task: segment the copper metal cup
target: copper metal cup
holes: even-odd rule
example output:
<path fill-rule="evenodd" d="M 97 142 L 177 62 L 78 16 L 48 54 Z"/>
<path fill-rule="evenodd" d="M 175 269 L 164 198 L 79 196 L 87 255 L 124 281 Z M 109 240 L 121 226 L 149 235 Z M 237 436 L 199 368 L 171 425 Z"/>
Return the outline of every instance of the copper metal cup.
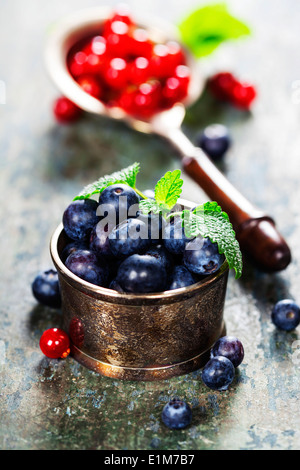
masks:
<path fill-rule="evenodd" d="M 108 377 L 132 380 L 159 380 L 188 373 L 203 367 L 209 356 L 209 350 L 219 337 L 225 335 L 225 327 L 223 319 L 223 312 L 228 275 L 228 264 L 226 260 L 218 272 L 189 287 L 159 293 L 134 295 L 130 294 L 121 294 L 113 290 L 93 285 L 79 278 L 66 268 L 59 255 L 68 242 L 61 223 L 54 233 L 51 239 L 50 249 L 52 258 L 58 272 L 62 298 L 63 326 L 71 340 L 71 353 L 74 359 L 88 368 Z"/>

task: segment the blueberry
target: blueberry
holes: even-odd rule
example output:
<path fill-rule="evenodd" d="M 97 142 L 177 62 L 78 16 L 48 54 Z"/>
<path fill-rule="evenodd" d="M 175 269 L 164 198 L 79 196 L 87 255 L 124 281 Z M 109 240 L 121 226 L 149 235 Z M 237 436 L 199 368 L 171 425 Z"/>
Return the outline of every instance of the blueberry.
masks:
<path fill-rule="evenodd" d="M 199 147 L 203 149 L 206 154 L 214 160 L 218 160 L 222 158 L 229 148 L 231 144 L 231 139 L 228 130 L 224 125 L 218 124 L 212 124 L 204 129 L 202 133 L 197 137 L 196 142 Z"/>
<path fill-rule="evenodd" d="M 100 264 L 98 259 L 96 255 L 89 250 L 79 250 L 69 255 L 65 263 L 66 267 L 74 274 L 84 280 L 91 283 L 96 285 L 105 287 L 107 284 L 108 274 L 108 270 L 105 266 Z"/>
<path fill-rule="evenodd" d="M 163 245 L 159 244 L 155 245 L 153 245 L 144 253 L 143 254 L 152 256 L 156 258 L 161 264 L 165 269 L 167 273 L 171 273 L 173 266 L 173 261 L 172 257 L 168 251 L 167 251 Z"/>
<path fill-rule="evenodd" d="M 146 215 L 144 214 L 140 214 L 138 219 L 142 221 L 147 225 L 148 229 L 148 236 L 151 242 L 151 243 L 155 244 L 159 243 L 162 239 L 166 224 L 165 220 L 161 214 L 154 214 L 150 213 Z"/>
<path fill-rule="evenodd" d="M 169 290 L 171 290 L 190 286 L 196 282 L 192 275 L 185 266 L 180 265 L 176 266 L 175 265 L 171 279 L 171 283 L 169 287 Z"/>
<path fill-rule="evenodd" d="M 72 242 L 67 244 L 63 250 L 60 256 L 63 262 L 65 262 L 65 261 L 71 253 L 75 252 L 75 251 L 88 249 L 88 245 L 86 241 L 74 241 Z"/>
<path fill-rule="evenodd" d="M 168 428 L 173 429 L 182 429 L 186 427 L 191 423 L 192 419 L 192 412 L 190 406 L 185 402 L 177 398 L 174 398 L 168 403 L 164 406 L 162 413 L 162 421 Z"/>
<path fill-rule="evenodd" d="M 186 246 L 183 257 L 183 261 L 185 266 L 193 273 L 201 275 L 207 275 L 215 273 L 220 267 L 223 263 L 225 259 L 224 254 L 220 255 L 218 251 L 218 246 L 216 243 L 212 243 L 208 238 L 200 238 L 198 237 L 193 240 L 189 242 Z"/>
<path fill-rule="evenodd" d="M 120 285 L 115 278 L 114 280 L 112 280 L 109 286 L 110 287 L 108 288 L 116 291 L 120 293 L 124 293 L 124 291 Z"/>
<path fill-rule="evenodd" d="M 98 223 L 93 229 L 90 236 L 89 245 L 89 249 L 95 253 L 99 258 L 104 257 L 105 259 L 109 259 L 114 258 L 110 247 L 109 238 L 109 228 L 107 223 L 104 227 L 101 223 Z"/>
<path fill-rule="evenodd" d="M 231 361 L 235 368 L 239 366 L 242 362 L 244 358 L 244 349 L 241 341 L 234 337 L 230 336 L 224 336 L 217 341 L 213 347 L 211 351 L 211 357 L 221 356 L 226 357 Z"/>
<path fill-rule="evenodd" d="M 85 200 L 78 200 L 73 202 L 68 206 L 63 215 L 63 223 L 64 229 L 67 235 L 73 240 L 85 240 L 89 238 L 92 228 L 96 225 L 100 218 L 96 215 L 98 204 L 95 200 L 87 199 Z"/>
<path fill-rule="evenodd" d="M 221 356 L 211 358 L 208 362 L 204 367 L 202 371 L 202 379 L 205 385 L 211 389 L 218 391 L 222 391 L 226 390 L 232 382 L 234 378 L 235 374 L 235 369 L 231 361 L 228 358 Z"/>
<path fill-rule="evenodd" d="M 121 264 L 118 271 L 117 281 L 126 292 L 135 293 L 141 293 L 160 292 L 165 290 L 167 286 L 167 274 L 165 269 L 155 257 L 147 255 L 138 255 L 136 254 L 129 257 L 124 261 Z"/>
<path fill-rule="evenodd" d="M 174 222 L 166 225 L 164 232 L 163 241 L 164 245 L 169 252 L 176 255 L 183 254 L 185 247 L 187 243 L 190 239 L 187 238 L 185 234 L 184 228 L 181 223 L 183 222 L 181 218 L 175 218 Z"/>
<path fill-rule="evenodd" d="M 134 217 L 138 210 L 138 206 L 140 198 L 137 194 L 132 188 L 125 184 L 115 184 L 106 188 L 101 194 L 99 200 L 99 210 L 101 210 L 101 216 L 108 215 L 109 222 L 111 226 L 115 226 L 119 224 L 130 216 Z"/>
<path fill-rule="evenodd" d="M 109 236 L 109 240 L 110 248 L 114 256 L 118 258 L 122 258 L 136 254 L 141 253 L 149 247 L 151 243 L 148 237 L 147 228 L 144 222 L 143 222 L 138 219 L 128 219 L 117 226 L 112 230 Z"/>
<path fill-rule="evenodd" d="M 272 311 L 271 316 L 272 321 L 277 328 L 286 331 L 291 331 L 295 329 L 300 323 L 300 307 L 292 300 L 288 299 L 284 299 L 276 303 Z"/>
<path fill-rule="evenodd" d="M 32 292 L 37 301 L 44 305 L 54 308 L 59 308 L 61 305 L 61 297 L 58 277 L 58 273 L 51 269 L 37 275 L 35 279 L 32 284 Z"/>

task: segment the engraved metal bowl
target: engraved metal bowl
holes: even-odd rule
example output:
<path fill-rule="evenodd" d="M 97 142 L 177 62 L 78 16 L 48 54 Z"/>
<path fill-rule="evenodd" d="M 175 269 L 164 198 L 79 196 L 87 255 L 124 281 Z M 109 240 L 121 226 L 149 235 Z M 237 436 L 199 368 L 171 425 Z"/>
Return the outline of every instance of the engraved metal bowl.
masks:
<path fill-rule="evenodd" d="M 225 334 L 223 312 L 228 275 L 228 264 L 226 260 L 218 272 L 189 287 L 157 293 L 145 294 L 122 294 L 112 290 L 91 284 L 81 279 L 68 270 L 59 256 L 68 242 L 61 223 L 54 233 L 51 239 L 50 249 L 52 258 L 58 272 L 62 298 L 63 326 L 71 340 L 71 354 L 78 362 L 102 375 L 120 379 L 135 380 L 157 380 L 185 374 L 198 369 L 204 365 L 208 359 L 210 349 L 217 339 Z M 183 206 L 191 208 L 196 204 L 188 206 L 185 200 Z"/>

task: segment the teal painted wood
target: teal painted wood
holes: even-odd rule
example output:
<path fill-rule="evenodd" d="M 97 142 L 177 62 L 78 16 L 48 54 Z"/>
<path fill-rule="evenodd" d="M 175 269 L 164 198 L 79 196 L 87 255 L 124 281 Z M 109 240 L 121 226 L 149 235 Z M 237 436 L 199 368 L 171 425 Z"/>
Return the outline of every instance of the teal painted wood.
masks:
<path fill-rule="evenodd" d="M 58 126 L 52 117 L 51 106 L 57 93 L 46 74 L 43 63 L 43 46 L 47 29 L 62 15 L 83 6 L 79 0 L 51 1 L 41 7 L 39 0 L 11 0 L 0 3 L 0 80 L 5 83 L 6 104 L 0 104 L 0 181 L 2 200 L 0 207 L 1 266 L 0 271 L 0 449 L 300 449 L 299 389 L 300 373 L 299 346 L 299 330 L 289 334 L 276 331 L 270 321 L 270 311 L 275 301 L 290 296 L 299 302 L 300 225 L 299 210 L 299 131 L 300 107 L 297 97 L 299 75 L 298 30 L 300 12 L 296 0 L 281 2 L 277 0 L 230 2 L 235 11 L 253 25 L 254 33 L 251 39 L 228 45 L 218 51 L 207 63 L 212 71 L 219 67 L 231 69 L 241 77 L 257 82 L 259 97 L 251 115 L 215 103 L 206 95 L 188 114 L 184 128 L 192 139 L 202 126 L 215 122 L 226 123 L 232 133 L 234 144 L 222 167 L 230 180 L 254 203 L 273 216 L 292 249 L 294 260 L 286 271 L 275 275 L 262 274 L 246 262 L 243 278 L 237 282 L 230 276 L 225 311 L 228 332 L 239 337 L 245 345 L 245 359 L 231 388 L 225 393 L 214 393 L 203 386 L 200 371 L 182 377 L 155 383 L 123 382 L 101 377 L 77 364 L 70 358 L 65 361 L 52 361 L 42 356 L 38 345 L 41 334 L 47 328 L 60 325 L 61 314 L 38 305 L 32 297 L 30 285 L 38 270 L 51 266 L 48 243 L 65 207 L 84 185 L 97 177 L 138 160 L 145 176 L 140 185 L 145 188 L 151 187 L 163 172 L 179 165 L 172 150 L 158 138 L 135 133 L 119 124 L 88 116 L 74 126 Z M 160 420 L 161 408 L 174 395 L 187 399 L 193 409 L 193 422 L 187 429 L 177 432 L 169 431 Z M 194 2 L 144 0 L 144 11 L 175 21 Z M 185 176 L 183 197 L 201 202 L 207 197 Z M 96 1 L 88 0 L 84 6 L 97 5 Z M 289 24 L 288 33 L 282 21 L 283 16 Z M 136 9 L 141 3 L 132 2 Z"/>

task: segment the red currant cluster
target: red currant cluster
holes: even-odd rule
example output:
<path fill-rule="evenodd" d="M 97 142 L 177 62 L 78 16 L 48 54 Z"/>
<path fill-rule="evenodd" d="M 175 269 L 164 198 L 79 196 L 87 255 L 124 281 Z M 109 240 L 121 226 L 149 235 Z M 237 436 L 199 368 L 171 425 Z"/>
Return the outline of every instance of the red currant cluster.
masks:
<path fill-rule="evenodd" d="M 228 72 L 221 72 L 223 73 L 218 73 L 211 77 L 208 84 L 210 91 L 220 100 L 228 102 L 238 108 L 248 110 L 256 96 L 256 91 L 253 85 L 243 82 L 237 79 L 232 73 Z"/>
<path fill-rule="evenodd" d="M 110 18 L 104 22 L 97 36 L 90 37 L 76 44 L 69 52 L 67 61 L 70 73 L 84 91 L 103 102 L 108 107 L 118 106 L 131 115 L 143 119 L 149 118 L 158 112 L 172 107 L 175 103 L 183 100 L 187 95 L 190 78 L 190 71 L 186 64 L 185 55 L 182 48 L 177 42 L 157 43 L 150 38 L 148 31 L 135 24 L 127 12 L 116 9 Z M 62 99 L 56 103 L 55 113 L 60 121 L 69 121 L 69 111 L 72 106 L 67 100 Z M 77 118 L 77 113 L 74 107 L 74 118 Z M 63 107 L 67 108 L 65 113 L 61 113 Z"/>

